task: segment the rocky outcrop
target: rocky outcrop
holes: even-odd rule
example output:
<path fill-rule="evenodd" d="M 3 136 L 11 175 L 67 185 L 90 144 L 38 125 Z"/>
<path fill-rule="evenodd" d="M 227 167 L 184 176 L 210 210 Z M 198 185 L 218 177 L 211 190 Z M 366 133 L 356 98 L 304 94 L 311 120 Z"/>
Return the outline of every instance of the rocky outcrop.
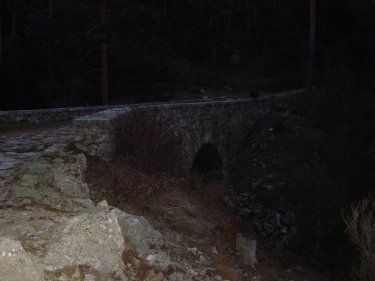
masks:
<path fill-rule="evenodd" d="M 196 249 L 194 251 L 157 231 L 144 217 L 130 214 L 108 205 L 105 200 L 95 205 L 89 198 L 89 190 L 84 177 L 87 161 L 84 154 L 69 150 L 69 143 L 78 136 L 73 128 L 67 128 L 30 134 L 19 134 L 0 138 L 0 281 L 42 281 L 63 280 L 67 281 L 96 280 L 120 281 L 129 280 L 212 280 L 216 274 L 209 257 Z"/>

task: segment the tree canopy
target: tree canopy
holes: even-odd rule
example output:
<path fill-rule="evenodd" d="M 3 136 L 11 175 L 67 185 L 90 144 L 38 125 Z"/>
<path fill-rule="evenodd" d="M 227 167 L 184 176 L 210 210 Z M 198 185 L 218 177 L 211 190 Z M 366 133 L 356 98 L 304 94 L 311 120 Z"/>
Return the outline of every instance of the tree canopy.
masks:
<path fill-rule="evenodd" d="M 2 109 L 31 108 L 101 104 L 101 43 L 105 37 L 108 49 L 109 95 L 110 103 L 169 99 L 174 91 L 196 87 L 217 87 L 232 86 L 240 88 L 255 87 L 271 90 L 279 90 L 305 86 L 309 28 L 309 1 L 287 0 L 188 0 L 175 1 L 165 0 L 107 0 L 107 24 L 103 26 L 101 20 L 101 1 L 45 0 L 2 0 L 0 4 L 1 32 L 0 105 Z M 373 68 L 374 24 L 373 19 L 374 3 L 366 0 L 317 0 L 316 72 L 314 85 L 324 85 L 333 69 L 343 66 L 366 88 L 371 88 L 371 75 Z"/>

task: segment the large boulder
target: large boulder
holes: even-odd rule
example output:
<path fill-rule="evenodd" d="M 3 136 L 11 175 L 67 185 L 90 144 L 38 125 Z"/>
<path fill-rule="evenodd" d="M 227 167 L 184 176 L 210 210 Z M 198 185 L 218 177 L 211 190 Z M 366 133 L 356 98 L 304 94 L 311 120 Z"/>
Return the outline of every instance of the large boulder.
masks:
<path fill-rule="evenodd" d="M 67 266 L 82 265 L 90 266 L 96 270 L 104 273 L 121 272 L 123 268 L 122 254 L 124 249 L 124 241 L 118 221 L 117 217 L 113 211 L 99 211 L 101 212 L 87 213 L 76 216 L 68 220 L 56 229 L 52 236 L 52 238 L 47 245 L 46 252 L 43 262 L 47 270 L 52 271 L 61 269 Z"/>

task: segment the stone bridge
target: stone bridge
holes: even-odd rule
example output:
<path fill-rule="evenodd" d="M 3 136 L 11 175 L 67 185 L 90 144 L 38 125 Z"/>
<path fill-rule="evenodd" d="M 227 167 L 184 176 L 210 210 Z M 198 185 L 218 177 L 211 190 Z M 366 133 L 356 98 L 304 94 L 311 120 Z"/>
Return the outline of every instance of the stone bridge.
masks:
<path fill-rule="evenodd" d="M 141 104 L 105 110 L 94 114 L 74 119 L 74 125 L 80 129 L 81 133 L 80 142 L 76 144 L 78 148 L 91 154 L 108 160 L 112 157 L 115 149 L 114 144 L 114 127 L 119 118 L 125 118 L 132 111 L 148 112 L 152 111 L 158 116 L 163 116 L 173 126 L 174 134 L 180 138 L 179 144 L 177 149 L 181 159 L 178 164 L 178 169 L 183 172 L 190 172 L 196 165 L 200 166 L 199 157 L 207 153 L 216 158 L 218 166 L 212 168 L 219 168 L 222 176 L 226 177 L 231 166 L 235 160 L 237 154 L 247 135 L 258 120 L 264 117 L 270 112 L 271 104 L 271 98 L 259 98 L 257 99 L 236 99 L 174 102 Z"/>

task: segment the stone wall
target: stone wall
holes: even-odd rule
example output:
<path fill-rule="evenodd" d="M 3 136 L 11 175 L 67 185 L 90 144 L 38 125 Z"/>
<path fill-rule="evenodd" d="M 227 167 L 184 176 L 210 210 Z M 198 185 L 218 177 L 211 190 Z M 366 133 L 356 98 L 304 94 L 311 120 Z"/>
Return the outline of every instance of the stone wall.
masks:
<path fill-rule="evenodd" d="M 214 101 L 199 101 L 133 105 L 120 108 L 105 110 L 92 115 L 78 118 L 73 121 L 75 125 L 81 129 L 81 141 L 76 145 L 81 149 L 91 154 L 107 160 L 111 158 L 113 150 L 113 129 L 117 118 L 126 116 L 127 112 L 131 110 L 139 110 L 154 111 L 168 120 L 172 120 L 174 133 L 182 140 L 178 152 L 181 156 L 180 169 L 188 172 L 191 168 L 196 154 L 204 144 L 209 143 L 215 146 L 219 153 L 223 163 L 223 170 L 224 176 L 235 159 L 237 152 L 245 137 L 257 120 L 268 114 L 270 110 L 270 99 L 266 98 L 259 99 L 245 99 Z"/>
<path fill-rule="evenodd" d="M 89 114 L 94 113 L 105 109 L 112 108 L 120 106 L 93 106 L 89 107 L 77 107 L 59 108 L 47 109 L 25 110 L 18 110 L 4 111 L 0 111 L 0 124 L 36 124 L 41 123 L 62 121 L 71 120 L 78 117 Z"/>

